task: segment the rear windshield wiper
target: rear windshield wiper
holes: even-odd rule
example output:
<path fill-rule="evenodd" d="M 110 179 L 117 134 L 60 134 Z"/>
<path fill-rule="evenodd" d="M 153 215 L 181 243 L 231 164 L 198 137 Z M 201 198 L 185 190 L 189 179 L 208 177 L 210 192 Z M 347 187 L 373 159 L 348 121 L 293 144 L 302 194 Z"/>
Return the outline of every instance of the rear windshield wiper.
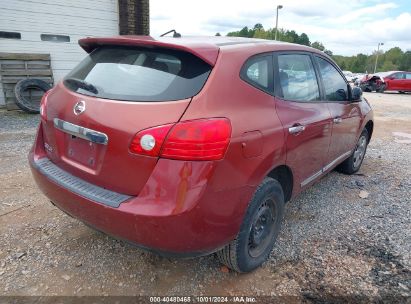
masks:
<path fill-rule="evenodd" d="M 94 85 L 87 82 L 83 80 L 76 78 L 67 78 L 63 81 L 66 83 L 71 86 L 73 86 L 77 88 L 80 88 L 95 94 L 98 94 L 98 90 L 97 89 Z"/>

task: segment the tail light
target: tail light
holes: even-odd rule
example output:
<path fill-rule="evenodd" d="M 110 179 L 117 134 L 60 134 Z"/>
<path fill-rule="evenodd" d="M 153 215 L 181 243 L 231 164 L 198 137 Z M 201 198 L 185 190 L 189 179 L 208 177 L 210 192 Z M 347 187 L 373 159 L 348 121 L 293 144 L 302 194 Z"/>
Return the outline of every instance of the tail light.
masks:
<path fill-rule="evenodd" d="M 174 124 L 169 124 L 161 126 L 147 129 L 146 129 L 139 132 L 135 135 L 132 141 L 130 146 L 130 150 L 132 153 L 150 156 L 155 156 L 155 157 L 159 156 L 160 151 L 164 140 L 170 130 Z"/>
<path fill-rule="evenodd" d="M 135 135 L 130 146 L 130 151 L 133 153 L 150 156 L 158 156 L 169 159 L 192 160 L 217 160 L 222 159 L 230 142 L 231 132 L 231 125 L 229 120 L 225 118 L 215 118 L 211 119 L 204 119 L 180 122 L 175 125 L 171 124 L 152 128 L 141 131 Z"/>
<path fill-rule="evenodd" d="M 47 99 L 48 94 L 50 91 L 50 90 L 46 92 L 45 92 L 42 97 L 41 99 L 40 106 L 40 110 L 39 110 L 41 118 L 42 119 L 46 121 L 47 119 L 47 111 L 46 113 Z"/>
<path fill-rule="evenodd" d="M 217 160 L 223 157 L 228 146 L 231 135 L 231 125 L 228 119 L 205 119 L 203 120 L 196 120 L 177 123 L 171 130 L 165 142 L 161 151 L 161 157 L 173 159 L 192 160 Z"/>

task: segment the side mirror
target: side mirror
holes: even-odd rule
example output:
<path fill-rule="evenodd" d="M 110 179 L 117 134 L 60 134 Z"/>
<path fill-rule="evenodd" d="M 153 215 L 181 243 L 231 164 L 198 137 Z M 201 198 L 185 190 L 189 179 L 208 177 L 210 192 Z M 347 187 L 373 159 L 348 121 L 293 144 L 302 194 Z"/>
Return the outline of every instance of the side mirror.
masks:
<path fill-rule="evenodd" d="M 351 90 L 351 102 L 360 102 L 361 100 L 361 99 L 363 93 L 361 88 L 359 87 L 353 87 Z"/>

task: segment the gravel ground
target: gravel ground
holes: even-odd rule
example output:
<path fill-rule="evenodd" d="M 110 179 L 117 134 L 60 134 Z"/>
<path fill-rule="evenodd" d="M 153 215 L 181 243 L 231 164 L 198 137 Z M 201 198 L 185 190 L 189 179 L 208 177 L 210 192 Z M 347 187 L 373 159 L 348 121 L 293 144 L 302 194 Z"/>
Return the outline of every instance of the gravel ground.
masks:
<path fill-rule="evenodd" d="M 269 261 L 252 273 L 239 275 L 221 266 L 214 255 L 190 260 L 168 259 L 141 250 L 92 230 L 53 207 L 34 185 L 26 159 L 40 117 L 17 112 L 0 111 L 0 295 L 27 295 L 252 295 L 291 296 L 298 301 L 316 302 L 325 297 L 339 297 L 357 302 L 382 299 L 404 301 L 411 301 L 411 189 L 411 95 L 368 93 L 367 97 L 375 109 L 376 125 L 374 135 L 361 170 L 354 177 L 332 172 L 287 205 L 283 230 Z"/>

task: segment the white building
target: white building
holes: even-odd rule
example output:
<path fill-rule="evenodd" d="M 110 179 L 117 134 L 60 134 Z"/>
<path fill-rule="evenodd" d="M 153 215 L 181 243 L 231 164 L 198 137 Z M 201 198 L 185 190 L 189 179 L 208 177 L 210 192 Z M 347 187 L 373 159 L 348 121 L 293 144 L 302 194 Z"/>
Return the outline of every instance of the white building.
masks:
<path fill-rule="evenodd" d="M 80 38 L 96 36 L 110 36 L 117 35 L 121 32 L 133 34 L 133 29 L 128 29 L 130 23 L 136 23 L 135 16 L 129 23 L 130 17 L 141 4 L 138 0 L 0 0 L 0 52 L 13 53 L 35 53 L 50 54 L 53 73 L 55 83 L 61 79 L 68 72 L 85 56 L 85 52 L 79 47 L 78 42 Z M 122 30 L 119 29 L 119 8 L 121 12 L 126 11 L 124 15 L 128 20 L 122 20 Z M 4 106 L 5 102 L 2 87 L 0 81 L 0 106 Z"/>

